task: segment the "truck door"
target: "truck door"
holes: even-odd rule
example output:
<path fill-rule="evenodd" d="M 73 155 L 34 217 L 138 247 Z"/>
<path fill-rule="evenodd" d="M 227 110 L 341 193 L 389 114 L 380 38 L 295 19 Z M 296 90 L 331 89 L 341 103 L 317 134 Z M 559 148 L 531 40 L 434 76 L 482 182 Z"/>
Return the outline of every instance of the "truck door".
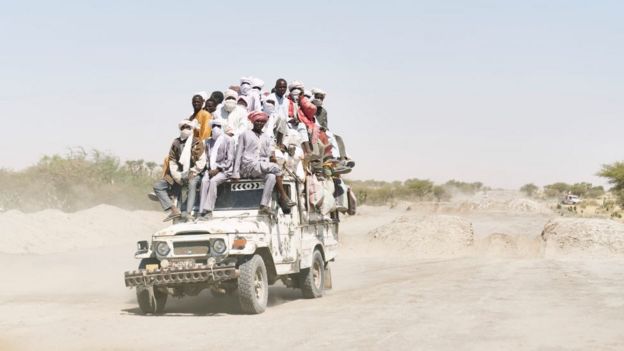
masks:
<path fill-rule="evenodd" d="M 297 205 L 291 209 L 290 214 L 284 214 L 281 210 L 278 210 L 278 218 L 277 233 L 275 233 L 279 248 L 282 261 L 281 263 L 288 263 L 295 262 L 298 257 L 298 249 L 301 243 L 301 232 L 299 227 L 300 219 L 300 214 Z M 292 183 L 286 183 L 284 186 L 286 191 L 291 199 L 298 203 L 299 199 L 296 192 L 296 186 Z"/>

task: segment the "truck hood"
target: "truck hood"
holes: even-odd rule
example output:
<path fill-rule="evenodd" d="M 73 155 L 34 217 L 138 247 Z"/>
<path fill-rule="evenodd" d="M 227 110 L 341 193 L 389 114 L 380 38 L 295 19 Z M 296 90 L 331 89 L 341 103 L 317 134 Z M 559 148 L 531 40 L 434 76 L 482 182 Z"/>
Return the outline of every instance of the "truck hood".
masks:
<path fill-rule="evenodd" d="M 221 218 L 217 217 L 206 221 L 200 221 L 196 222 L 175 224 L 156 232 L 153 236 L 169 236 L 197 232 L 195 233 L 226 234 L 241 234 L 268 233 L 271 228 L 266 218 L 253 216 L 254 217 L 239 217 Z"/>

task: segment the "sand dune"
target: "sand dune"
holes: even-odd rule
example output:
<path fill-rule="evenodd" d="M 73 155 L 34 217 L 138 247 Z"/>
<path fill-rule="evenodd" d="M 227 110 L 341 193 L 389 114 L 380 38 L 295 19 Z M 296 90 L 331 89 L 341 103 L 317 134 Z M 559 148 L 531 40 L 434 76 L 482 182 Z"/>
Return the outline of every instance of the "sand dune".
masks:
<path fill-rule="evenodd" d="M 0 252 L 16 254 L 31 253 L 55 253 L 78 249 L 99 247 L 124 243 L 131 243 L 137 240 L 146 238 L 164 225 L 160 220 L 164 217 L 162 213 L 150 211 L 127 211 L 116 207 L 105 205 L 101 205 L 90 209 L 72 213 L 64 213 L 58 210 L 47 210 L 26 214 L 16 210 L 0 213 L 0 226 L 2 233 L 3 245 L 0 245 Z"/>

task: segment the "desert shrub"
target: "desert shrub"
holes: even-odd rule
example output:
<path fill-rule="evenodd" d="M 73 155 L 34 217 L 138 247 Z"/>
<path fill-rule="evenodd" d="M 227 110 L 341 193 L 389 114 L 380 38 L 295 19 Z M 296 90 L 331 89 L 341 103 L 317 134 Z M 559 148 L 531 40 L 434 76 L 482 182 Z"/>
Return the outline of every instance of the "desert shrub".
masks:
<path fill-rule="evenodd" d="M 438 202 L 443 201 L 448 201 L 451 199 L 451 195 L 444 186 L 439 185 L 435 185 L 432 190 L 433 195 L 434 197 Z"/>
<path fill-rule="evenodd" d="M 561 182 L 557 182 L 549 185 L 544 186 L 544 195 L 547 197 L 559 197 L 564 194 L 569 192 L 571 188 L 569 184 Z"/>
<path fill-rule="evenodd" d="M 407 191 L 413 196 L 421 200 L 433 194 L 433 190 L 434 184 L 429 180 L 424 180 L 413 178 L 415 179 L 410 179 L 406 180 L 404 184 Z"/>
<path fill-rule="evenodd" d="M 0 170 L 0 207 L 7 209 L 20 209 L 26 211 L 33 211 L 49 208 L 55 208 L 67 211 L 74 211 L 87 208 L 104 203 L 130 209 L 157 209 L 156 204 L 147 200 L 145 196 L 160 172 L 155 163 L 147 163 L 142 160 L 128 161 L 122 165 L 117 157 L 95 150 L 88 152 L 81 148 L 76 148 L 63 155 L 44 156 L 37 164 L 21 171 Z"/>
<path fill-rule="evenodd" d="M 372 180 L 345 180 L 352 188 L 360 204 L 381 205 L 392 204 L 396 204 L 396 200 L 406 200 L 449 201 L 452 197 L 452 191 L 458 192 L 458 188 L 469 193 L 475 193 L 477 189 L 482 190 L 487 189 L 481 182 L 471 183 L 466 183 L 453 180 L 444 184 L 438 185 L 429 180 L 413 178 L 402 182 L 398 181 L 388 182 Z"/>
<path fill-rule="evenodd" d="M 532 197 L 539 189 L 540 188 L 536 185 L 532 183 L 531 183 L 523 185 L 520 189 L 520 191 L 527 195 L 527 196 Z"/>
<path fill-rule="evenodd" d="M 477 192 L 482 190 L 486 190 L 481 182 L 476 182 L 470 183 L 454 180 L 449 180 L 443 185 L 447 190 L 453 192 L 460 192 L 466 194 L 473 194 Z"/>

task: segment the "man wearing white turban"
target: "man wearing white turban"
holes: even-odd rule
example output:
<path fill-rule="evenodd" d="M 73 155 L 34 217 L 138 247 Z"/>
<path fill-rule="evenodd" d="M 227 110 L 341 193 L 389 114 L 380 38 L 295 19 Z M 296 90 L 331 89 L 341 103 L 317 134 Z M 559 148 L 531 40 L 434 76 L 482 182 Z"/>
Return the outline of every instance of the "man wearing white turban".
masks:
<path fill-rule="evenodd" d="M 159 200 L 164 211 L 171 211 L 164 221 L 174 220 L 182 217 L 183 222 L 187 219 L 192 210 L 195 200 L 196 192 L 200 179 L 199 175 L 205 167 L 206 161 L 206 156 L 204 150 L 204 143 L 198 138 L 193 136 L 193 131 L 194 123 L 187 120 L 183 120 L 178 125 L 180 132 L 180 136 L 173 140 L 168 157 L 167 169 L 162 179 L 158 181 L 154 184 L 154 191 Z M 178 205 L 182 208 L 182 212 L 177 208 L 173 206 L 168 194 L 170 192 L 176 193 L 179 197 Z M 187 196 L 179 196 L 184 193 L 183 188 L 188 188 Z"/>
<path fill-rule="evenodd" d="M 261 79 L 254 77 L 242 77 L 240 80 L 240 96 L 244 96 L 246 100 L 247 104 L 247 112 L 261 111 L 261 101 L 260 92 L 264 84 L 264 83 Z"/>
<path fill-rule="evenodd" d="M 204 174 L 202 182 L 200 205 L 200 220 L 205 220 L 210 218 L 214 209 L 217 197 L 217 190 L 218 186 L 226 181 L 231 174 L 233 165 L 235 148 L 233 139 L 223 131 L 224 124 L 222 120 L 215 119 L 211 121 L 212 129 L 212 135 L 210 139 L 206 140 L 205 144 L 207 159 L 207 170 Z"/>
<path fill-rule="evenodd" d="M 222 119 L 226 121 L 226 126 L 225 131 L 234 139 L 235 143 L 241 133 L 251 128 L 251 126 L 247 118 L 248 111 L 237 103 L 239 96 L 233 89 L 227 89 L 224 95 L 224 101 L 219 114 Z"/>

